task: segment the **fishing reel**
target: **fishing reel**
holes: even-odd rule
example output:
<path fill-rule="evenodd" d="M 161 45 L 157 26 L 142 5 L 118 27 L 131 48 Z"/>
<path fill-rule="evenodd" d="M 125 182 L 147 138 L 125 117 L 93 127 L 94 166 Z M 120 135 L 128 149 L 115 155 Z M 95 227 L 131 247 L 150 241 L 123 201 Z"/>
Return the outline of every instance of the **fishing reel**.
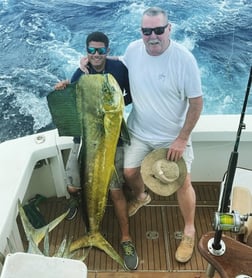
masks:
<path fill-rule="evenodd" d="M 244 215 L 240 215 L 238 212 L 234 211 L 230 212 L 232 213 L 215 212 L 215 214 L 213 226 L 215 230 L 217 233 L 221 233 L 223 231 L 228 231 L 237 233 L 241 231 L 241 229 L 244 225 L 244 224 L 248 219 L 249 216 L 252 216 L 252 212 Z M 215 256 L 221 256 L 225 253 L 226 249 L 226 246 L 223 240 L 219 240 L 219 246 L 217 249 L 214 244 L 216 239 L 212 238 L 208 241 L 208 249 L 211 254 Z"/>
<path fill-rule="evenodd" d="M 242 226 L 243 227 L 244 225 L 244 221 L 245 223 L 248 219 L 248 217 L 252 215 L 252 213 L 243 215 L 241 215 L 237 212 L 235 211 L 230 212 L 232 213 L 227 213 L 215 212 L 215 214 L 213 226 L 216 231 L 229 231 L 237 233 L 240 232 Z"/>

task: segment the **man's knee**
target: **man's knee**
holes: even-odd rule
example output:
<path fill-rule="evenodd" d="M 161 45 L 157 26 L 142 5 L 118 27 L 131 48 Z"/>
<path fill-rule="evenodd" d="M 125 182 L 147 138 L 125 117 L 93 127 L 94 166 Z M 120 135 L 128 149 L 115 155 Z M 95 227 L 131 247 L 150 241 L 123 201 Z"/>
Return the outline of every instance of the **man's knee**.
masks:
<path fill-rule="evenodd" d="M 136 168 L 124 168 L 123 172 L 125 179 L 131 179 L 137 177 L 140 173 L 140 167 Z"/>
<path fill-rule="evenodd" d="M 184 184 L 180 186 L 182 187 L 179 188 L 179 191 L 186 191 L 187 189 L 192 187 L 191 179 L 191 175 L 188 173 L 184 181 Z"/>

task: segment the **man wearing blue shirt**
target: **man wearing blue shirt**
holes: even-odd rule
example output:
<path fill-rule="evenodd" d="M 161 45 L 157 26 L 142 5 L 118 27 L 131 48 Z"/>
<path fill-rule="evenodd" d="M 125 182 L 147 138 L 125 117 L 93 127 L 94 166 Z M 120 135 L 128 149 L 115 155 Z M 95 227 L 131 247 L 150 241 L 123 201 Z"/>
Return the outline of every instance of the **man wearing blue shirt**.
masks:
<path fill-rule="evenodd" d="M 86 44 L 88 64 L 87 63 L 88 74 L 103 74 L 110 73 L 117 81 L 123 93 L 125 105 L 130 104 L 132 100 L 131 99 L 128 76 L 128 71 L 121 61 L 107 59 L 107 55 L 109 52 L 109 40 L 106 35 L 101 32 L 94 32 L 89 34 L 86 40 Z M 121 245 L 124 255 L 124 263 L 126 268 L 133 270 L 137 268 L 138 264 L 138 257 L 129 232 L 129 224 L 127 206 L 127 202 L 122 189 L 123 180 L 122 175 L 119 175 L 120 181 L 115 181 L 110 184 L 110 192 L 111 198 L 114 204 L 115 211 L 119 224 L 121 232 Z M 74 145 L 70 153 L 66 168 L 66 171 L 68 182 L 67 188 L 70 195 L 77 194 L 80 188 L 78 158 L 78 153 L 80 141 L 80 138 L 74 137 Z M 119 173 L 122 173 L 123 165 L 123 148 L 121 143 L 119 140 L 115 161 L 116 167 Z M 77 81 L 84 72 L 79 67 L 73 75 L 71 79 L 71 83 Z M 67 79 L 54 85 L 56 90 L 64 89 L 70 82 Z M 69 219 L 74 217 L 77 211 L 77 205 L 71 207 L 72 212 Z"/>

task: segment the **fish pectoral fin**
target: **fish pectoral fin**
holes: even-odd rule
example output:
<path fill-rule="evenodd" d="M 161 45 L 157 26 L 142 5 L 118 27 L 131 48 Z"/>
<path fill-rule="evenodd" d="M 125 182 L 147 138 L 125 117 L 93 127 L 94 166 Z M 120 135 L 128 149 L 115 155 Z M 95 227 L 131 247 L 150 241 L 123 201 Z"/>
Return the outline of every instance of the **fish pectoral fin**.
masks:
<path fill-rule="evenodd" d="M 49 93 L 47 97 L 48 106 L 52 117 L 52 119 L 58 130 L 60 136 L 81 136 L 81 122 L 79 117 L 79 113 L 77 109 L 76 102 L 76 82 L 75 82 L 68 85 L 65 89 L 61 90 L 55 90 Z"/>

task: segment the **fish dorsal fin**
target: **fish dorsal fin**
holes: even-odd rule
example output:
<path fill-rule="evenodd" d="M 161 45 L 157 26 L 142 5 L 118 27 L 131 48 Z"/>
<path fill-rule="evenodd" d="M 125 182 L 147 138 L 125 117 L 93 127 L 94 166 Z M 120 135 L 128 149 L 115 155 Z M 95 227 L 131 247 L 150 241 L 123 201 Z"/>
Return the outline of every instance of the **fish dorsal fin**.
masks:
<path fill-rule="evenodd" d="M 47 96 L 48 106 L 52 115 L 53 121 L 57 128 L 60 136 L 81 136 L 81 129 L 79 117 L 77 109 L 76 100 L 76 82 L 68 85 L 65 89 L 61 90 L 54 90 Z"/>

